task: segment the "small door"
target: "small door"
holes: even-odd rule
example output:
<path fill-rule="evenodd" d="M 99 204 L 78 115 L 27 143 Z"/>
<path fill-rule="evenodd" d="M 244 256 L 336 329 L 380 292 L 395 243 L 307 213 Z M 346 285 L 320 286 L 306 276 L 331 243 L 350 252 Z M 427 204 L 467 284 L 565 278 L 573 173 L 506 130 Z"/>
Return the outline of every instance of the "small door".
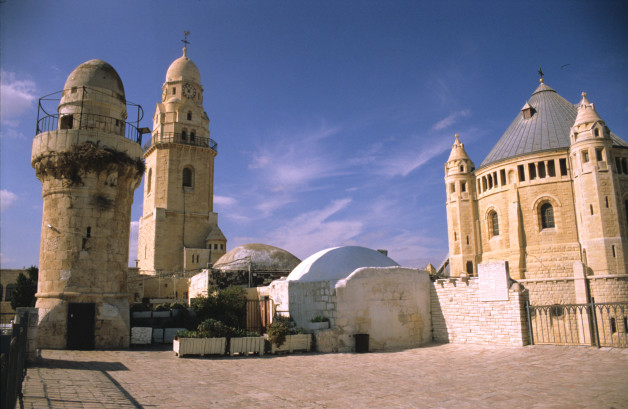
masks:
<path fill-rule="evenodd" d="M 68 307 L 67 330 L 67 349 L 77 349 L 86 350 L 94 348 L 95 308 L 95 303 L 69 303 Z"/>

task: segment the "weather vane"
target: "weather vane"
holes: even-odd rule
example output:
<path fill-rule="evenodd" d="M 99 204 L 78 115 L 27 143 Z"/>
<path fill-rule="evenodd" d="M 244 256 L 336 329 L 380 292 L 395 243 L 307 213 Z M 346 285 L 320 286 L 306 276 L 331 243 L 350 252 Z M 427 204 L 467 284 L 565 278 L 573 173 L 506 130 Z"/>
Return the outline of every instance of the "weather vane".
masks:
<path fill-rule="evenodd" d="M 184 40 L 181 40 L 185 45 L 186 48 L 189 43 L 190 45 L 190 43 L 187 39 L 190 34 L 190 31 L 184 31 Z"/>
<path fill-rule="evenodd" d="M 544 75 L 544 74 L 541 68 L 541 66 L 538 71 L 538 72 L 540 76 L 542 80 Z"/>

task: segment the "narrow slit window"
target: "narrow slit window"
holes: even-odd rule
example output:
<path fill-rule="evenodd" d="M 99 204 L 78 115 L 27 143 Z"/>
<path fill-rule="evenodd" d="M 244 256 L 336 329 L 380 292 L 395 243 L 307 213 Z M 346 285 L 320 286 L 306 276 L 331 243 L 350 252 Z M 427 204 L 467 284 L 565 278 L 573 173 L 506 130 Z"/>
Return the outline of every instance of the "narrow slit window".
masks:
<path fill-rule="evenodd" d="M 547 172 L 549 177 L 555 177 L 556 175 L 555 168 L 555 164 L 554 160 L 551 160 L 547 162 Z"/>
<path fill-rule="evenodd" d="M 492 236 L 498 236 L 499 234 L 499 221 L 497 212 L 494 211 L 493 210 L 489 216 L 490 224 L 490 230 L 492 234 Z"/>
<path fill-rule="evenodd" d="M 469 245 L 469 237 L 467 234 L 466 239 L 466 244 Z"/>
<path fill-rule="evenodd" d="M 538 170 L 539 178 L 545 178 L 546 176 L 546 172 L 545 163 L 543 162 L 539 162 L 538 165 Z"/>
<path fill-rule="evenodd" d="M 505 169 L 501 169 L 500 172 L 501 185 L 503 186 L 507 184 L 506 175 Z"/>
<path fill-rule="evenodd" d="M 519 181 L 525 181 L 525 175 L 524 166 L 522 165 L 518 165 L 518 175 Z"/>
<path fill-rule="evenodd" d="M 172 95 L 176 95 L 176 87 L 173 87 L 172 90 Z"/>
<path fill-rule="evenodd" d="M 488 188 L 491 189 L 493 188 L 493 180 L 492 175 L 489 174 L 488 177 Z"/>
<path fill-rule="evenodd" d="M 561 158 L 563 159 L 559 159 L 559 164 L 561 175 L 562 176 L 566 176 L 567 174 L 567 163 L 565 158 Z"/>
<path fill-rule="evenodd" d="M 466 192 L 466 182 L 461 182 L 461 192 Z"/>
<path fill-rule="evenodd" d="M 488 190 L 487 189 L 487 181 L 486 176 L 483 176 L 482 181 L 483 192 L 484 191 Z"/>
<path fill-rule="evenodd" d="M 91 236 L 91 227 L 87 227 L 86 232 L 86 238 L 90 238 Z"/>
<path fill-rule="evenodd" d="M 610 246 L 612 247 L 612 257 L 615 258 L 616 256 L 616 252 L 615 245 Z"/>
<path fill-rule="evenodd" d="M 192 169 L 188 168 L 184 168 L 183 170 L 182 177 L 182 183 L 183 187 L 192 187 L 192 177 L 193 179 Z"/>
<path fill-rule="evenodd" d="M 187 114 L 187 120 L 192 120 L 192 114 L 193 113 L 189 112 Z"/>
<path fill-rule="evenodd" d="M 600 162 L 604 161 L 603 154 L 603 149 L 599 148 L 600 149 L 596 149 L 596 159 L 599 163 Z"/>
<path fill-rule="evenodd" d="M 594 213 L 592 203 L 590 206 L 590 214 L 593 215 Z"/>
<path fill-rule="evenodd" d="M 530 180 L 534 180 L 536 177 L 536 168 L 534 163 L 529 163 L 528 166 L 529 176 Z"/>

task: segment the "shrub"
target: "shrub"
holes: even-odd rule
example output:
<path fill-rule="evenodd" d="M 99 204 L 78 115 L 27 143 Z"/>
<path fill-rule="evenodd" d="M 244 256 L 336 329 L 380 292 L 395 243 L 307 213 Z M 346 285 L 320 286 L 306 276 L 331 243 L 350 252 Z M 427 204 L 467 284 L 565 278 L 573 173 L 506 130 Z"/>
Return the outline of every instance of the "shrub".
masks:
<path fill-rule="evenodd" d="M 176 332 L 175 337 L 178 338 L 200 338 L 200 337 L 197 331 L 192 331 L 185 329 L 187 330 L 180 330 Z"/>
<path fill-rule="evenodd" d="M 210 338 L 219 337 L 231 337 L 235 334 L 236 330 L 233 328 L 226 325 L 220 321 L 213 319 L 208 319 L 201 322 L 198 326 L 198 333 L 200 337 L 206 337 Z"/>
<path fill-rule="evenodd" d="M 329 322 L 329 318 L 321 316 L 322 315 L 318 315 L 312 319 L 311 322 Z"/>
<path fill-rule="evenodd" d="M 169 307 L 170 310 L 174 310 L 179 309 L 184 310 L 188 308 L 184 305 L 180 303 L 174 302 L 175 303 L 171 303 Z"/>
<path fill-rule="evenodd" d="M 236 286 L 232 286 L 225 289 L 212 289 L 208 292 L 208 296 L 204 296 L 194 299 L 191 306 L 200 320 L 205 320 L 211 318 L 222 322 L 226 325 L 238 328 L 245 327 L 246 313 L 246 292 L 243 287 Z"/>
<path fill-rule="evenodd" d="M 270 342 L 279 346 L 283 345 L 286 339 L 286 336 L 290 334 L 292 329 L 294 325 L 293 321 L 289 318 L 281 316 L 275 316 L 272 323 L 269 325 L 267 330 Z"/>
<path fill-rule="evenodd" d="M 165 311 L 170 311 L 170 305 L 168 304 L 157 304 L 159 305 L 155 306 L 154 311 L 158 312 Z"/>

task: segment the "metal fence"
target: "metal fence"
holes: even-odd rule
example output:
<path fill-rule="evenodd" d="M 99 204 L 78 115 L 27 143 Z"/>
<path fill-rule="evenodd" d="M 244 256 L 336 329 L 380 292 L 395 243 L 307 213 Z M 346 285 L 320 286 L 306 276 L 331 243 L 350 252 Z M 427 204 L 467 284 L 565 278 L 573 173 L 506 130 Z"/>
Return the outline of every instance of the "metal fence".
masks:
<path fill-rule="evenodd" d="M 14 322 L 11 335 L 0 335 L 1 348 L 0 359 L 0 369 L 1 373 L 0 382 L 0 409 L 11 409 L 15 408 L 18 396 L 21 397 L 22 383 L 26 373 L 25 361 L 26 357 L 28 318 L 28 313 L 24 313 L 19 316 L 18 324 Z"/>
<path fill-rule="evenodd" d="M 248 300 L 246 308 L 246 331 L 255 331 L 261 335 L 265 332 L 267 327 L 271 322 L 273 311 L 273 307 L 272 300 L 269 299 L 265 300 Z"/>
<path fill-rule="evenodd" d="M 628 347 L 628 303 L 597 303 L 593 300 L 588 304 L 560 304 L 535 306 L 526 304 L 526 308 L 530 340 L 532 344 L 575 345 L 594 345 L 598 347 L 619 347 L 624 348 Z"/>

